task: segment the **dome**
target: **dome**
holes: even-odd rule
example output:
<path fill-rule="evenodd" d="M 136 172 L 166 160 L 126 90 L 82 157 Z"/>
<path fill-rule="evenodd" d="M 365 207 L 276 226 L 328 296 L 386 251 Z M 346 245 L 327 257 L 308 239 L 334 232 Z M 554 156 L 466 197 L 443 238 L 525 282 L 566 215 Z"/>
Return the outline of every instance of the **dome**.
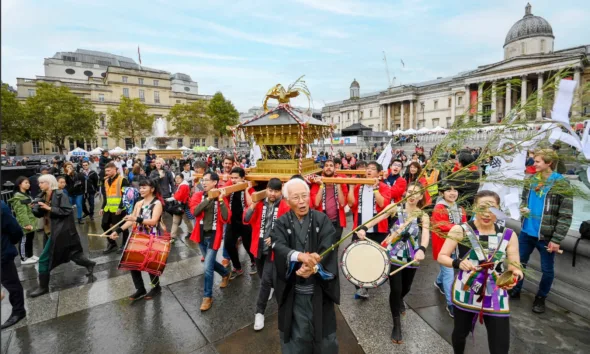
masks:
<path fill-rule="evenodd" d="M 534 16 L 531 11 L 532 8 L 530 4 L 526 4 L 524 17 L 514 24 L 509 31 L 506 37 L 504 46 L 521 39 L 533 37 L 549 37 L 554 38 L 552 28 L 548 21 L 539 16 Z"/>
<path fill-rule="evenodd" d="M 170 79 L 173 80 L 175 79 L 185 81 L 191 82 L 192 80 L 190 76 L 186 74 L 182 73 L 176 73 L 172 75 L 171 75 Z"/>
<path fill-rule="evenodd" d="M 360 88 L 360 86 L 358 82 L 357 83 L 356 79 L 354 79 L 350 86 L 350 88 Z"/>

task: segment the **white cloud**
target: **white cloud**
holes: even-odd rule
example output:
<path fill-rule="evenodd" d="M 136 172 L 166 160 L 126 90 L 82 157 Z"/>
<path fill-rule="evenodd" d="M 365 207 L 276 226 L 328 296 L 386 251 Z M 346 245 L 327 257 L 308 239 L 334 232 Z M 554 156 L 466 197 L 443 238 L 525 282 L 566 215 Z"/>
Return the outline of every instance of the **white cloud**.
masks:
<path fill-rule="evenodd" d="M 421 1 L 403 1 L 397 4 L 393 4 L 390 2 L 377 2 L 346 0 L 296 0 L 298 3 L 317 10 L 324 11 L 340 15 L 356 16 L 361 17 L 388 18 L 396 17 L 411 16 L 425 11 L 430 7 L 422 4 Z"/>
<path fill-rule="evenodd" d="M 236 61 L 247 60 L 243 57 L 234 56 L 203 52 L 191 50 L 186 50 L 153 46 L 145 44 L 138 44 L 126 42 L 94 42 L 92 43 L 85 44 L 85 48 L 101 50 L 131 50 L 135 51 L 138 45 L 143 53 L 150 53 L 182 57 L 192 57 L 205 59 L 224 60 L 234 60 Z"/>

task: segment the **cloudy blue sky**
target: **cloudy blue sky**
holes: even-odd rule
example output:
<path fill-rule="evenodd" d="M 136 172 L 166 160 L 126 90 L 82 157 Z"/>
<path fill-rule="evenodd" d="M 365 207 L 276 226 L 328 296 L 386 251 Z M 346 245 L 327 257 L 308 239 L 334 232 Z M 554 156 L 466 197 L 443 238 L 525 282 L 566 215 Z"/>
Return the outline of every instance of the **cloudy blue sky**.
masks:
<path fill-rule="evenodd" d="M 361 94 L 385 89 L 388 82 L 382 52 L 386 51 L 391 77 L 395 76 L 397 84 L 428 80 L 449 75 L 501 60 L 505 35 L 514 22 L 523 17 L 526 1 L 502 0 L 493 1 L 349 0 L 296 0 L 288 1 L 254 0 L 175 1 L 153 0 L 147 1 L 123 0 L 115 1 L 61 0 L 43 1 L 21 0 L 2 0 L 1 76 L 3 81 L 15 85 L 17 77 L 32 78 L 36 75 L 43 75 L 43 58 L 52 56 L 56 51 L 72 51 L 79 48 L 105 51 L 137 59 L 137 45 L 141 47 L 143 65 L 168 71 L 186 73 L 199 83 L 201 93 L 208 95 L 220 90 L 242 111 L 260 104 L 266 91 L 276 83 L 287 85 L 303 74 L 312 94 L 315 108 L 321 108 L 325 102 L 337 101 L 347 97 L 349 84 L 355 77 L 361 84 Z M 532 2 L 533 13 L 547 19 L 553 27 L 556 50 L 584 44 L 590 45 L 588 22 L 590 15 L 590 2 L 579 0 L 537 0 Z M 299 99 L 298 104 L 307 104 Z"/>

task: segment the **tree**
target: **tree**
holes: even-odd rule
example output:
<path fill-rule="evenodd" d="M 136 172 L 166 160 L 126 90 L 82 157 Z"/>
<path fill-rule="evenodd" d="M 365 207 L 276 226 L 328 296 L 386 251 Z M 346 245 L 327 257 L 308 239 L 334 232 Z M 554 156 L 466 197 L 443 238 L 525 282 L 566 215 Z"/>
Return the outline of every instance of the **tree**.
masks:
<path fill-rule="evenodd" d="M 186 135 L 194 137 L 206 135 L 212 130 L 212 119 L 207 114 L 207 101 L 203 100 L 199 100 L 189 104 L 175 104 L 171 109 L 166 119 L 170 121 L 173 127 L 170 131 L 170 135 L 174 135 L 181 136 Z"/>
<path fill-rule="evenodd" d="M 140 138 L 146 136 L 151 132 L 155 117 L 147 112 L 148 107 L 137 98 L 131 99 L 121 95 L 121 102 L 117 108 L 108 108 L 107 113 L 108 117 L 107 128 L 112 137 L 116 139 L 120 139 L 128 137 L 132 139 L 134 146 Z"/>
<path fill-rule="evenodd" d="M 207 109 L 208 116 L 211 117 L 214 131 L 221 137 L 228 135 L 230 135 L 230 131 L 227 130 L 227 126 L 233 126 L 239 124 L 239 114 L 231 101 L 225 99 L 221 92 L 217 92 L 209 102 Z"/>
<path fill-rule="evenodd" d="M 29 133 L 27 130 L 28 125 L 25 121 L 24 111 L 22 105 L 18 102 L 16 93 L 9 90 L 9 85 L 2 83 L 1 86 L 1 110 L 2 114 L 0 119 L 1 123 L 1 138 L 3 142 L 21 143 L 30 140 Z"/>
<path fill-rule="evenodd" d="M 61 151 L 65 150 L 65 138 L 80 140 L 87 139 L 94 139 L 98 125 L 98 117 L 91 102 L 74 94 L 66 86 L 56 86 L 46 83 L 37 83 L 36 95 L 27 98 L 24 109 L 27 128 L 31 139 L 38 139 L 42 141 L 50 141 Z"/>

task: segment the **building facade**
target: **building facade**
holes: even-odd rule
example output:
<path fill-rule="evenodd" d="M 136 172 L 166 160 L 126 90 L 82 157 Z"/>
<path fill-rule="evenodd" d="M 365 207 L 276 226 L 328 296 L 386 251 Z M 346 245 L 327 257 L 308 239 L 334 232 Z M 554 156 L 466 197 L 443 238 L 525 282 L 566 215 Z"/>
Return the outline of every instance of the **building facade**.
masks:
<path fill-rule="evenodd" d="M 339 133 L 345 128 L 359 122 L 375 131 L 386 131 L 441 127 L 447 128 L 452 126 L 457 118 L 465 114 L 470 119 L 474 119 L 483 124 L 498 124 L 520 102 L 525 102 L 531 93 L 543 87 L 544 82 L 558 72 L 567 68 L 571 73 L 571 78 L 578 82 L 578 87 L 590 81 L 590 45 L 586 45 L 554 51 L 554 36 L 550 24 L 543 18 L 532 14 L 531 5 L 527 4 L 524 17 L 513 25 L 507 34 L 504 46 L 504 60 L 484 66 L 449 77 L 442 77 L 429 81 L 391 87 L 383 91 L 366 94 L 361 94 L 360 85 L 355 78 L 350 87 L 350 99 L 329 103 L 322 108 L 322 120 L 335 125 L 335 133 Z M 541 109 L 536 113 L 529 114 L 527 118 L 534 121 L 550 116 L 550 109 Z M 509 80 L 520 77 L 520 87 L 511 87 Z M 590 102 L 581 102 L 583 111 L 590 112 Z M 491 97 L 482 100 L 483 93 L 491 92 Z"/>
<path fill-rule="evenodd" d="M 74 52 L 59 52 L 44 61 L 45 75 L 36 77 L 35 79 L 17 78 L 17 96 L 21 101 L 35 94 L 37 82 L 44 82 L 59 86 L 67 86 L 76 95 L 91 101 L 100 117 L 96 138 L 83 141 L 66 140 L 66 147 L 70 151 L 79 146 L 89 151 L 97 147 L 112 149 L 118 146 L 128 150 L 135 145 L 144 145 L 146 138 L 134 144 L 129 138 L 115 139 L 110 136 L 107 127 L 107 108 L 119 106 L 121 96 L 138 99 L 148 106 L 148 113 L 158 118 L 165 118 L 174 104 L 186 104 L 201 100 L 210 100 L 212 96 L 198 94 L 198 83 L 193 81 L 189 75 L 181 73 L 170 74 L 169 72 L 138 65 L 133 59 L 108 53 L 79 49 Z M 205 136 L 186 136 L 170 137 L 169 145 L 173 147 L 214 146 L 222 148 L 230 146 L 230 139 Z M 19 155 L 59 153 L 51 142 L 32 141 L 21 144 L 16 149 Z"/>

